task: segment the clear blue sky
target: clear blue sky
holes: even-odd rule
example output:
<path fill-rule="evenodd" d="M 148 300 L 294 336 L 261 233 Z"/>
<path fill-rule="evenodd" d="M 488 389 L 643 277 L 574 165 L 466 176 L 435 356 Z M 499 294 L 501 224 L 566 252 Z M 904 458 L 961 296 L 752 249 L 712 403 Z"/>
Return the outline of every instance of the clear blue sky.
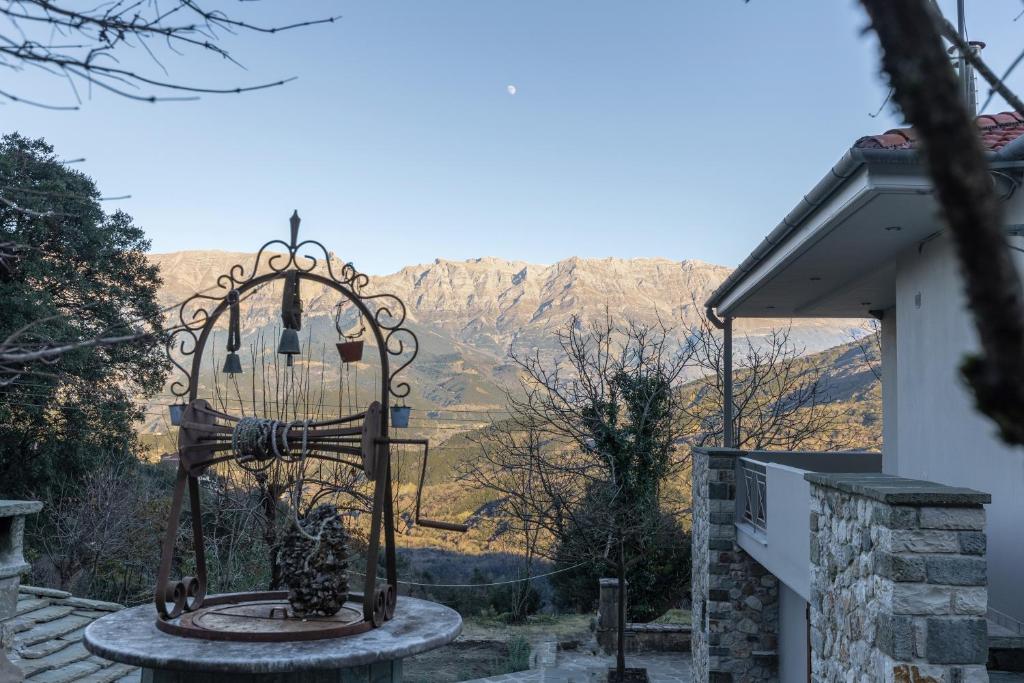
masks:
<path fill-rule="evenodd" d="M 251 250 L 267 239 L 285 235 L 289 213 L 297 207 L 304 220 L 304 236 L 318 238 L 370 274 L 438 258 L 463 259 L 486 255 L 548 263 L 570 256 L 695 258 L 736 265 L 857 138 L 897 124 L 890 110 L 872 120 L 884 97 L 873 40 L 860 34 L 866 20 L 853 0 L 674 0 L 627 2 L 588 0 L 365 0 L 361 2 L 229 3 L 258 22 L 341 14 L 339 23 L 273 36 L 228 36 L 224 43 L 249 71 L 205 57 L 165 58 L 172 78 L 201 85 L 236 85 L 297 75 L 300 79 L 282 88 L 239 96 L 207 96 L 198 102 L 145 104 L 97 93 L 79 112 L 50 112 L 13 104 L 0 107 L 0 128 L 48 138 L 65 158 L 86 157 L 80 168 L 94 177 L 106 195 L 132 194 L 132 199 L 107 204 L 128 210 L 152 237 L 154 251 L 208 248 Z M 1003 68 L 1024 45 L 1024 20 L 1014 22 L 1021 0 L 969 0 L 971 37 L 988 41 L 990 62 Z M 25 95 L 67 97 L 65 85 L 36 73 L 16 83 Z M 1024 68 L 1010 83 L 1024 90 Z"/>

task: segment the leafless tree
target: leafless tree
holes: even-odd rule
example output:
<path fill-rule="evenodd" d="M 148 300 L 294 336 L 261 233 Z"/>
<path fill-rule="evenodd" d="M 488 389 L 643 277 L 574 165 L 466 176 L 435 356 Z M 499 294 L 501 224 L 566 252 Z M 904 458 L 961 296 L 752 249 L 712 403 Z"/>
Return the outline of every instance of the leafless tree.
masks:
<path fill-rule="evenodd" d="M 523 354 L 513 349 L 510 355 L 522 373 L 521 392 L 508 394 L 512 417 L 507 423 L 495 424 L 481 445 L 481 460 L 470 462 L 462 472 L 466 478 L 497 493 L 501 504 L 520 532 L 562 541 L 581 534 L 600 542 L 578 545 L 580 560 L 614 566 L 620 582 L 618 672 L 624 671 L 625 577 L 630 567 L 645 558 L 626 554 L 625 548 L 646 537 L 652 517 L 658 518 L 660 483 L 678 463 L 682 449 L 677 449 L 679 388 L 689 356 L 686 348 L 672 344 L 667 328 L 630 322 L 617 326 L 607 314 L 602 320 L 587 322 L 575 316 L 556 334 L 561 352 L 557 361 L 544 360 L 538 352 Z M 552 558 L 555 548 L 565 544 L 555 543 L 539 549 Z"/>
<path fill-rule="evenodd" d="M 37 530 L 37 547 L 41 548 L 45 560 L 44 573 L 52 572 L 52 582 L 65 590 L 77 589 L 89 594 L 97 583 L 117 583 L 117 576 L 127 571 L 141 558 L 158 555 L 156 501 L 150 499 L 130 466 L 121 465 L 104 468 L 90 473 L 82 484 L 58 483 L 37 497 L 45 501 L 41 525 Z"/>
<path fill-rule="evenodd" d="M 318 24 L 332 23 L 339 18 L 335 16 L 264 26 L 249 20 L 247 14 L 253 12 L 229 13 L 196 0 L 180 0 L 162 3 L 151 0 L 117 0 L 91 5 L 62 0 L 8 0 L 0 3 L 0 66 L 13 73 L 35 70 L 52 76 L 68 85 L 73 102 L 65 105 L 31 99 L 7 88 L 0 89 L 0 98 L 53 109 L 78 109 L 84 95 L 97 88 L 131 99 L 152 102 L 173 99 L 194 99 L 200 94 L 237 93 L 278 86 L 294 79 L 288 78 L 242 86 L 212 87 L 172 79 L 162 60 L 166 56 L 178 56 L 192 51 L 242 66 L 223 44 L 225 35 L 243 33 L 269 35 Z M 150 62 L 148 66 L 129 59 L 132 52 Z"/>
<path fill-rule="evenodd" d="M 827 368 L 805 356 L 804 350 L 792 342 L 790 328 L 772 329 L 766 336 L 755 338 L 745 335 L 734 352 L 734 413 L 737 447 L 750 450 L 795 450 L 811 448 L 826 450 L 838 450 L 855 446 L 838 430 L 842 414 L 829 402 Z M 691 364 L 699 377 L 683 388 L 682 414 L 684 418 L 683 439 L 693 446 L 722 445 L 724 427 L 722 409 L 725 400 L 722 356 L 724 352 L 722 338 L 704 318 L 688 340 Z"/>
<path fill-rule="evenodd" d="M 881 360 L 881 323 L 877 320 L 871 319 L 862 324 L 860 333 L 853 335 L 853 341 L 858 347 L 867 365 L 877 381 L 882 381 Z"/>
<path fill-rule="evenodd" d="M 946 222 L 950 230 L 965 284 L 966 294 L 980 341 L 981 352 L 964 360 L 961 370 L 973 392 L 978 410 L 993 420 L 1007 443 L 1024 445 L 1024 293 L 1003 228 L 1002 207 L 995 190 L 974 121 L 961 96 L 961 90 L 940 35 L 953 42 L 984 79 L 1018 112 L 1024 114 L 1024 105 L 959 37 L 931 0 L 862 0 L 883 49 L 882 64 L 894 93 L 893 98 L 920 137 L 926 162 Z"/>
<path fill-rule="evenodd" d="M 363 472 L 344 464 L 316 458 L 286 465 L 278 461 L 265 470 L 250 472 L 238 467 L 222 467 L 217 492 L 221 504 L 229 506 L 233 513 L 229 516 L 236 524 L 244 517 L 246 534 L 256 533 L 267 554 L 270 590 L 279 589 L 282 579 L 277 546 L 285 527 L 296 518 L 325 501 L 334 505 L 342 512 L 356 517 L 372 511 L 372 489 Z M 216 339 L 212 345 L 207 371 L 212 387 L 212 400 L 219 409 L 232 414 L 257 415 L 287 421 L 324 419 L 330 407 L 328 401 L 326 345 L 316 350 L 312 342 L 312 330 L 308 331 L 304 346 L 309 350 L 305 362 L 287 366 L 272 345 L 281 333 L 275 326 L 265 333 L 259 331 L 248 345 L 248 366 L 240 382 L 237 375 L 225 376 L 221 370 L 222 358 L 218 355 Z M 301 486 L 301 496 L 295 494 L 297 486 Z M 358 531 L 350 526 L 350 533 Z"/>

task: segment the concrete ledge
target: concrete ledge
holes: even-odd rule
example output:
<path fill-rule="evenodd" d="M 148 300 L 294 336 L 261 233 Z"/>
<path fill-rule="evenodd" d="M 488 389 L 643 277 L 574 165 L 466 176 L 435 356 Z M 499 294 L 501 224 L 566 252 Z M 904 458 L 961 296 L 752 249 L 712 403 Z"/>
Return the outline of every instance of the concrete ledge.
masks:
<path fill-rule="evenodd" d="M 803 478 L 813 484 L 851 494 L 859 495 L 891 505 L 922 506 L 975 507 L 991 503 L 991 495 L 971 489 L 947 486 L 933 482 L 905 478 L 879 473 L 846 474 L 842 473 L 806 473 Z"/>
<path fill-rule="evenodd" d="M 42 509 L 43 505 L 40 501 L 9 500 L 0 500 L 0 517 L 4 517 L 25 516 L 37 513 Z"/>

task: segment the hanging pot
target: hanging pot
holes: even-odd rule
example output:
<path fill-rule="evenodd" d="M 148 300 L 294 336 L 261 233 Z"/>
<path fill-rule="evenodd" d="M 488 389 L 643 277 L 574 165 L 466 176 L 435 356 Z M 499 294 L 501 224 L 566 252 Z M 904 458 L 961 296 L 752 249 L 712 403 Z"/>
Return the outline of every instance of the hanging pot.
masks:
<path fill-rule="evenodd" d="M 364 342 L 362 339 L 353 341 L 337 342 L 336 346 L 343 363 L 352 363 L 361 361 L 362 357 Z"/>
<path fill-rule="evenodd" d="M 186 404 L 174 404 L 169 406 L 168 406 L 171 424 L 173 426 L 180 426 L 186 408 Z"/>
<path fill-rule="evenodd" d="M 409 423 L 411 408 L 407 406 L 391 406 L 390 410 L 391 422 L 392 426 L 398 428 L 407 428 Z"/>

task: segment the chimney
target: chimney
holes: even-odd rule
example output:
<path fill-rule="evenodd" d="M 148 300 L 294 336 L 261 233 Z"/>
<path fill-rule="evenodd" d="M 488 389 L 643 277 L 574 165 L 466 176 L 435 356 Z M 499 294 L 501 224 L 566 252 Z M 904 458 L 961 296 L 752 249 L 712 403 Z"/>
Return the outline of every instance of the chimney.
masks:
<path fill-rule="evenodd" d="M 26 516 L 37 512 L 42 509 L 42 503 L 37 501 L 0 500 L 0 621 L 13 617 L 16 610 L 21 574 L 27 571 L 30 567 L 23 557 L 23 541 Z"/>

